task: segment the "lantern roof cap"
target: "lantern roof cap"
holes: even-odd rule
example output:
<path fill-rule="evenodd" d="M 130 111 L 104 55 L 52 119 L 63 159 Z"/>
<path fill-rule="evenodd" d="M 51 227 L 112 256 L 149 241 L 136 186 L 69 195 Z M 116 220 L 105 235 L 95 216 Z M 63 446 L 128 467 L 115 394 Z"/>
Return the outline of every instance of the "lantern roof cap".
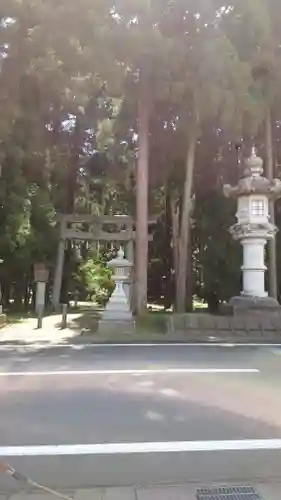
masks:
<path fill-rule="evenodd" d="M 108 266 L 113 268 L 124 267 L 132 267 L 132 263 L 128 260 L 125 258 L 125 254 L 123 249 L 121 245 L 117 253 L 117 257 L 113 259 L 108 262 Z"/>
<path fill-rule="evenodd" d="M 256 147 L 253 147 L 251 153 L 250 157 L 245 160 L 245 165 L 246 167 L 244 172 L 244 176 L 247 177 L 261 177 L 264 171 L 263 166 L 263 160 L 257 154 Z"/>
<path fill-rule="evenodd" d="M 232 197 L 237 198 L 242 196 L 261 195 L 271 199 L 276 199 L 281 197 L 281 181 L 278 179 L 273 179 L 271 180 L 264 176 L 263 161 L 257 154 L 255 146 L 254 148 L 253 146 L 250 157 L 245 160 L 245 169 L 241 178 L 236 186 L 224 185 L 223 189 L 226 197 Z"/>

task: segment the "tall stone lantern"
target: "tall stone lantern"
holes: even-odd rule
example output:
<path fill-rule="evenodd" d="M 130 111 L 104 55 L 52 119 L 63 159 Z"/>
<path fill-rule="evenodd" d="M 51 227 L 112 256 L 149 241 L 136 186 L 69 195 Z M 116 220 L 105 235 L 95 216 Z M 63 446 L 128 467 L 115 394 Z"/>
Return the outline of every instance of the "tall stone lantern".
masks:
<path fill-rule="evenodd" d="M 269 221 L 269 200 L 276 199 L 281 197 L 281 181 L 275 179 L 271 181 L 263 176 L 263 160 L 257 156 L 255 148 L 253 148 L 251 155 L 245 162 L 245 169 L 242 177 L 239 181 L 237 186 L 224 185 L 224 192 L 225 196 L 237 199 L 237 212 L 236 214 L 237 222 L 229 229 L 234 239 L 240 242 L 243 248 L 243 263 L 241 268 L 243 279 L 243 288 L 240 296 L 231 298 L 230 304 L 234 310 L 245 309 L 273 308 L 280 307 L 276 299 L 269 297 L 265 289 L 265 274 L 266 270 L 265 261 L 265 247 L 268 240 L 274 238 L 277 231 L 276 226 Z"/>

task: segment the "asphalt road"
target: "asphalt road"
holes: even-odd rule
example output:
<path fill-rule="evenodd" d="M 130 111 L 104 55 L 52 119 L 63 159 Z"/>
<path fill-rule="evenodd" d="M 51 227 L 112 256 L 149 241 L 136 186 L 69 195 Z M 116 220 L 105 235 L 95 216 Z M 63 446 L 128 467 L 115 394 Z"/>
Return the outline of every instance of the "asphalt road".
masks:
<path fill-rule="evenodd" d="M 61 488 L 93 487 L 99 485 L 125 485 L 161 482 L 170 483 L 191 481 L 234 480 L 266 480 L 281 476 L 281 404 L 280 391 L 281 369 L 281 349 L 269 347 L 159 346 L 149 347 L 74 346 L 70 347 L 29 348 L 0 346 L 0 458 L 45 485 Z M 0 475 L 0 489 L 17 487 L 11 479 Z"/>

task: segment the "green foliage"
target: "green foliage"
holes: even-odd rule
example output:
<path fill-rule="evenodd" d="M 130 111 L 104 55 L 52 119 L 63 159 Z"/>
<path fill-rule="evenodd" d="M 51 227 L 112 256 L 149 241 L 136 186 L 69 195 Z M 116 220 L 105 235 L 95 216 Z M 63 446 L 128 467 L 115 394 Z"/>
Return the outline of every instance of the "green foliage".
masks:
<path fill-rule="evenodd" d="M 193 232 L 194 242 L 194 264 L 197 276 L 197 280 L 196 293 L 198 297 L 207 301 L 215 310 L 219 303 L 228 300 L 230 297 L 240 293 L 239 268 L 241 264 L 241 252 L 239 244 L 235 243 L 228 231 L 229 227 L 235 222 L 234 216 L 235 212 L 235 202 L 225 199 L 220 192 L 214 192 L 209 194 L 206 198 L 199 198 L 196 202 L 196 206 L 194 215 L 195 223 Z"/>
<path fill-rule="evenodd" d="M 141 316 L 137 319 L 136 326 L 137 333 L 143 334 L 147 333 L 152 334 L 166 334 L 167 332 L 168 314 L 157 312 L 151 312 Z"/>
<path fill-rule="evenodd" d="M 76 277 L 77 282 L 88 292 L 88 299 L 96 302 L 99 304 L 104 305 L 108 300 L 114 289 L 114 283 L 112 280 L 112 272 L 106 265 L 105 261 L 97 254 L 94 253 L 89 256 L 87 260 L 80 265 Z"/>

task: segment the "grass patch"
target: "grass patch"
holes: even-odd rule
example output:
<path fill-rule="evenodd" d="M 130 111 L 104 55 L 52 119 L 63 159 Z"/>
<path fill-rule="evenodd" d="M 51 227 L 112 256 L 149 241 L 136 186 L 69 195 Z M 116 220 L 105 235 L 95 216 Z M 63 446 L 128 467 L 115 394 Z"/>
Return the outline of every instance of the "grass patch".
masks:
<path fill-rule="evenodd" d="M 7 324 L 19 324 L 23 322 L 25 320 L 31 317 L 31 313 L 25 312 L 7 312 L 6 315 L 7 320 Z"/>
<path fill-rule="evenodd" d="M 167 314 L 160 312 L 150 312 L 136 319 L 136 333 L 141 334 L 167 334 Z"/>
<path fill-rule="evenodd" d="M 33 311 L 7 311 L 5 312 L 7 319 L 7 324 L 20 324 L 29 319 L 36 319 L 37 317 L 36 313 Z M 45 310 L 44 315 L 44 317 L 47 317 L 52 316 L 57 314 L 57 313 L 53 311 Z"/>

